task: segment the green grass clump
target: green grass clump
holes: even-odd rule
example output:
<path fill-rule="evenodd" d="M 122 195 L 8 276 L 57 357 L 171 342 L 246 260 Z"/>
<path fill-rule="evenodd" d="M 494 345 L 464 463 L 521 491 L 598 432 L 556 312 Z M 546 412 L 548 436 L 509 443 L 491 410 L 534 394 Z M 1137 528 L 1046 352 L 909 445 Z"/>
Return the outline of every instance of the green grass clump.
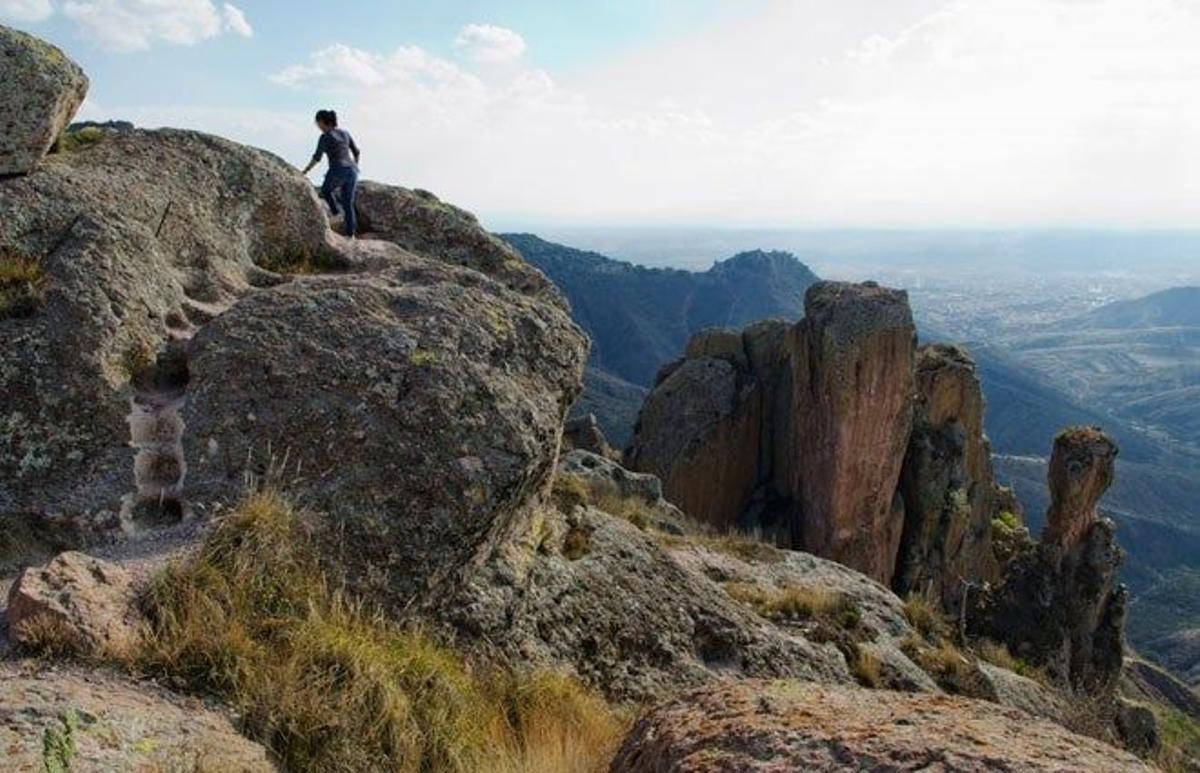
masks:
<path fill-rule="evenodd" d="M 245 731 L 272 749 L 286 769 L 294 771 L 392 770 L 397 771 L 551 770 L 596 771 L 610 755 L 625 725 L 623 719 L 581 686 L 553 674 L 474 671 L 466 660 L 419 629 L 400 628 L 327 582 L 313 542 L 300 517 L 279 494 L 269 491 L 249 495 L 232 514 L 220 520 L 193 558 L 165 570 L 154 579 L 145 601 L 150 621 L 141 667 L 230 703 L 243 719 Z M 562 768 L 537 768 L 542 758 L 569 762 Z M 562 757 L 562 749 L 576 750 L 575 758 Z"/>
<path fill-rule="evenodd" d="M 42 301 L 46 285 L 46 276 L 39 261 L 12 253 L 0 247 L 0 319 L 23 318 L 34 314 Z"/>
<path fill-rule="evenodd" d="M 1020 517 L 1011 511 L 1002 511 L 991 520 L 991 537 L 993 554 L 1003 567 L 1018 555 L 1033 546 L 1033 542 L 1026 527 L 1021 521 Z"/>
<path fill-rule="evenodd" d="M 43 766 L 46 773 L 68 773 L 71 769 L 71 764 L 76 752 L 76 741 L 75 737 L 78 727 L 78 717 L 74 709 L 68 709 L 59 719 L 59 724 L 47 726 L 43 734 Z"/>

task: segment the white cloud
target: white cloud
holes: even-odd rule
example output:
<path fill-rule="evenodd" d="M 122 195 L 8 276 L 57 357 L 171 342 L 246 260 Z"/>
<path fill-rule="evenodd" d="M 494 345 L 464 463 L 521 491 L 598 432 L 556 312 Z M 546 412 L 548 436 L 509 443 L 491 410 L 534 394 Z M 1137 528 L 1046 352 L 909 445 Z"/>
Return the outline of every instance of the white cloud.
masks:
<path fill-rule="evenodd" d="M 242 37 L 249 38 L 253 36 L 253 28 L 249 23 L 243 11 L 230 3 L 224 3 L 222 7 L 222 14 L 225 28 L 232 33 Z"/>
<path fill-rule="evenodd" d="M 0 0 L 0 18 L 21 22 L 35 22 L 43 20 L 52 15 L 53 7 L 50 0 Z"/>
<path fill-rule="evenodd" d="M 472 61 L 479 63 L 492 63 L 513 61 L 519 58 L 525 53 L 527 46 L 523 37 L 511 29 L 488 24 L 468 24 L 461 29 L 454 42 L 455 48 Z"/>
<path fill-rule="evenodd" d="M 61 13 L 76 25 L 82 35 L 107 49 L 117 52 L 127 52 L 147 49 L 156 43 L 191 45 L 227 32 L 248 38 L 254 33 L 243 12 L 236 6 L 226 2 L 220 9 L 210 0 L 67 0 L 61 4 Z M 43 19 L 53 14 L 57 8 L 48 0 L 0 0 L 0 15 L 11 12 L 12 7 Z"/>
<path fill-rule="evenodd" d="M 1068 224 L 1193 225 L 1200 192 L 1200 69 L 1200 10 L 1194 0 L 902 0 L 882 6 L 874 0 L 845 0 L 836 12 L 818 0 L 776 0 L 745 18 L 603 64 L 565 80 L 525 67 L 494 68 L 455 63 L 412 46 L 381 54 L 335 45 L 272 77 L 278 84 L 339 94 L 345 124 L 358 136 L 369 176 L 428 187 L 486 214 L 611 222 L 661 221 L 724 224 L 814 224 L 945 225 Z"/>

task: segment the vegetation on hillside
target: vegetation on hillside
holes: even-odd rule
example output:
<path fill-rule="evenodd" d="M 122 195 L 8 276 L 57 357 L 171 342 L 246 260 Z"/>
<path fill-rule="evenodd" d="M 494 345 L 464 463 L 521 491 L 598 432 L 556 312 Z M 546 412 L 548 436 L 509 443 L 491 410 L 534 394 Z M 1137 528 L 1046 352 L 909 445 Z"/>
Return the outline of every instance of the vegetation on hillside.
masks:
<path fill-rule="evenodd" d="M 548 672 L 521 673 L 476 667 L 423 630 L 395 626 L 330 583 L 322 573 L 318 555 L 300 516 L 279 494 L 267 491 L 249 495 L 234 512 L 221 520 L 193 558 L 164 570 L 153 582 L 146 601 L 151 623 L 140 665 L 150 672 L 200 693 L 212 693 L 228 702 L 242 716 L 245 731 L 268 746 L 290 771 L 396 770 L 403 771 L 590 771 L 604 768 L 625 726 L 622 714 L 569 678 Z"/>

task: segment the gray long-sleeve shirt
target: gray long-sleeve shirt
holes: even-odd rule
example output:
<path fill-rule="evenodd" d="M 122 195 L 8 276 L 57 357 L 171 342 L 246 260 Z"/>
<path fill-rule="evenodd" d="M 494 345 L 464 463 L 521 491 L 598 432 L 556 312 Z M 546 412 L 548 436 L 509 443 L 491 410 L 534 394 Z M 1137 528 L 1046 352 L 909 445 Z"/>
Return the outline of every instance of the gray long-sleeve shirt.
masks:
<path fill-rule="evenodd" d="M 356 159 L 359 155 L 359 150 L 352 137 L 345 129 L 335 128 L 322 134 L 312 159 L 314 164 L 320 161 L 322 155 L 327 155 L 330 167 L 357 167 Z"/>

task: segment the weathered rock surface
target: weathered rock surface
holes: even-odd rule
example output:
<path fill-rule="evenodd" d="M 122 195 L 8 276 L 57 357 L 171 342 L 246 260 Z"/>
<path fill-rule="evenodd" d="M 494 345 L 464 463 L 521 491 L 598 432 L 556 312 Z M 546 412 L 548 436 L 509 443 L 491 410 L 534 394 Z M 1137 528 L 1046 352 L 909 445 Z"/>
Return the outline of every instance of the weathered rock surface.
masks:
<path fill-rule="evenodd" d="M 893 503 L 912 420 L 913 363 L 916 336 L 906 293 L 876 286 L 821 283 L 810 289 L 806 299 L 806 316 L 790 334 L 794 354 L 791 360 L 794 427 L 788 436 L 789 478 L 799 506 L 792 522 L 799 530 L 798 547 L 853 567 L 884 583 L 891 581 L 903 526 L 903 513 Z"/>
<path fill-rule="evenodd" d="M 846 598 L 857 613 L 858 620 L 851 630 L 829 630 L 828 626 L 812 620 L 787 621 L 781 624 L 787 629 L 815 640 L 840 640 L 841 644 L 865 648 L 880 661 L 882 686 L 903 690 L 940 692 L 938 685 L 901 650 L 901 642 L 914 633 L 905 616 L 902 601 L 891 591 L 862 574 L 835 562 L 804 553 L 777 549 L 748 542 L 723 544 L 719 538 L 715 540 L 675 541 L 668 543 L 668 551 L 680 565 L 726 587 L 753 588 L 770 594 L 796 589 Z"/>
<path fill-rule="evenodd" d="M 59 555 L 44 566 L 27 568 L 18 577 L 10 589 L 6 614 L 10 637 L 18 643 L 36 650 L 46 648 L 86 657 L 120 659 L 133 653 L 140 637 L 139 627 L 142 617 L 136 606 L 133 577 L 120 566 L 72 550 Z"/>
<path fill-rule="evenodd" d="M 905 293 L 870 284 L 852 285 L 825 282 L 811 286 L 806 296 L 806 317 L 794 327 L 775 321 L 753 326 L 742 332 L 703 331 L 690 342 L 686 359 L 664 371 L 642 410 L 629 460 L 633 467 L 661 476 L 670 499 L 697 518 L 720 528 L 741 525 L 763 528 L 798 548 L 840 561 L 884 582 L 891 581 L 903 525 L 903 514 L 895 494 L 912 420 L 914 328 Z"/>
<path fill-rule="evenodd" d="M 982 390 L 973 362 L 967 352 L 958 346 L 935 344 L 920 348 L 916 362 L 917 401 L 914 426 L 905 457 L 900 483 L 905 519 L 898 561 L 892 584 L 899 594 L 920 593 L 940 600 L 950 610 L 957 609 L 965 583 L 994 582 L 999 578 L 999 567 L 993 555 L 991 540 L 992 521 L 1002 500 L 993 476 L 990 448 L 983 429 L 984 405 Z"/>
<path fill-rule="evenodd" d="M 616 700 L 640 702 L 718 679 L 741 676 L 796 677 L 831 682 L 850 682 L 844 659 L 832 644 L 815 644 L 799 634 L 782 630 L 732 598 L 709 578 L 674 561 L 655 536 L 596 509 L 577 507 L 568 515 L 547 508 L 530 514 L 528 521 L 515 524 L 489 558 L 463 577 L 456 594 L 431 600 L 435 615 L 490 656 L 507 661 L 566 669 Z"/>
<path fill-rule="evenodd" d="M 357 192 L 357 208 L 362 230 L 377 238 L 392 242 L 408 250 L 434 259 L 475 269 L 494 277 L 510 288 L 565 307 L 566 303 L 557 289 L 542 273 L 524 261 L 513 248 L 481 227 L 474 215 L 440 200 L 429 191 L 415 190 L 368 181 L 361 181 Z"/>
<path fill-rule="evenodd" d="M 6 771 L 33 773 L 50 770 L 93 771 L 224 771 L 232 773 L 271 772 L 277 770 L 264 748 L 237 733 L 228 715 L 196 698 L 182 698 L 147 683 L 134 683 L 119 675 L 73 668 L 24 667 L 11 663 L 0 665 L 0 742 Z"/>
<path fill-rule="evenodd" d="M 1005 642 L 1013 654 L 1044 667 L 1059 685 L 1096 698 L 1111 695 L 1121 674 L 1127 590 L 1116 581 L 1123 554 L 1116 542 L 1114 522 L 1096 517 L 1096 506 L 1111 480 L 1117 446 L 1097 428 L 1077 428 L 1062 432 L 1056 441 L 1049 472 L 1052 502 L 1042 543 L 1011 561 L 1001 585 L 982 595 L 979 613 L 972 615 L 972 626 L 991 638 Z"/>
<path fill-rule="evenodd" d="M 83 149 L 51 155 L 32 174 L 0 181 L 0 261 L 22 262 L 33 273 L 22 302 L 0 313 L 0 512 L 34 516 L 54 514 L 100 520 L 119 511 L 122 497 L 136 490 L 129 417 L 133 397 L 179 389 L 186 383 L 186 366 L 172 353 L 170 367 L 155 368 L 171 349 L 255 286 L 282 282 L 284 278 L 261 267 L 339 258 L 310 185 L 295 170 L 270 154 L 194 132 L 162 130 L 113 134 Z M 177 457 L 151 452 L 142 461 L 173 482 L 183 474 Z M 170 417 L 164 423 L 145 444 L 171 445 Z"/>
<path fill-rule="evenodd" d="M 375 274 L 303 279 L 249 296 L 199 331 L 190 348 L 186 451 L 193 499 L 230 501 L 240 493 L 245 473 L 266 474 L 274 463 L 289 477 L 288 492 L 319 512 L 339 541 L 334 554 L 355 580 L 375 583 L 396 606 L 405 606 L 417 589 L 431 586 L 489 545 L 505 523 L 539 497 L 553 473 L 563 419 L 579 388 L 585 353 L 585 339 L 560 307 L 511 290 L 477 272 L 423 259 L 413 259 L 410 265 Z"/>
<path fill-rule="evenodd" d="M 699 690 L 656 708 L 635 725 L 612 764 L 613 773 L 752 771 L 829 771 L 896 770 L 983 771 L 1127 772 L 1152 770 L 1134 756 L 1094 740 L 1072 734 L 1056 724 L 1034 718 L 1018 710 L 965 699 L 786 682 L 750 683 Z"/>
<path fill-rule="evenodd" d="M 3 130 L 0 134 L 0 176 L 29 173 L 49 151 L 84 99 L 88 88 L 88 79 L 80 68 L 53 45 L 22 32 L 0 25 L 0 113 Z"/>

